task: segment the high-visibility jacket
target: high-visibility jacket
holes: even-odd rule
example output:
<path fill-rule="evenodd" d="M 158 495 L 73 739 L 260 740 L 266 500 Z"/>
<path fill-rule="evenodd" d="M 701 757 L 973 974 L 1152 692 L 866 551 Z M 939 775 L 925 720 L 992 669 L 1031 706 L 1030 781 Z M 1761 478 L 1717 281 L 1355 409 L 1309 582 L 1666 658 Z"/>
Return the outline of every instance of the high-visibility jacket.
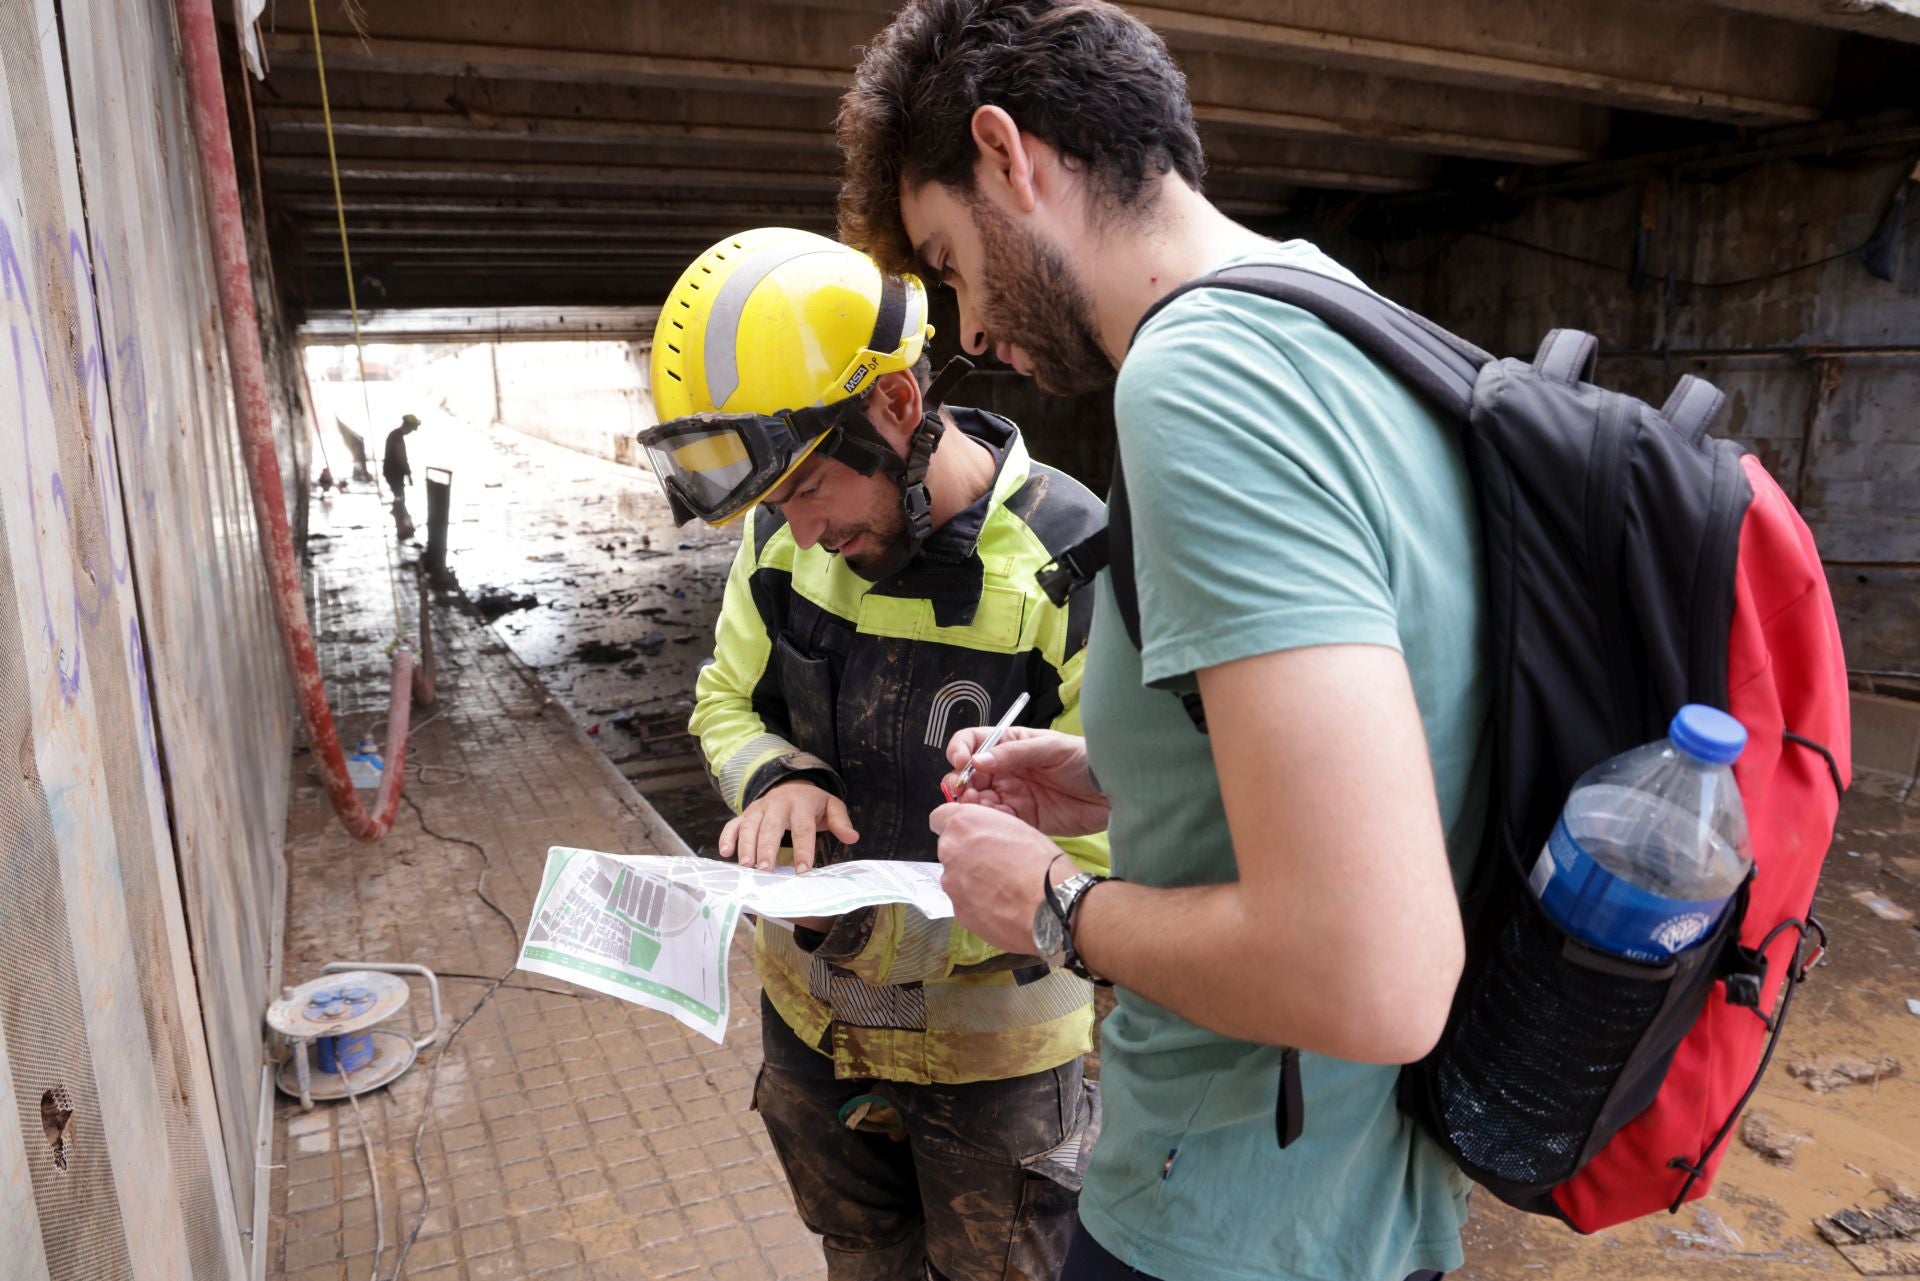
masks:
<path fill-rule="evenodd" d="M 720 793 L 736 812 L 782 781 L 803 778 L 843 797 L 860 840 L 849 848 L 820 833 L 819 862 L 880 858 L 932 860 L 937 848 L 926 817 L 940 802 L 947 741 L 962 727 L 995 722 L 1022 690 L 1031 695 L 1018 723 L 1080 733 L 1078 698 L 1090 612 L 1085 593 L 1056 608 L 1034 581 L 1037 569 L 1104 523 L 1104 506 L 1078 481 L 1030 460 L 1014 425 L 985 411 L 953 407 L 948 421 L 1000 455 L 991 491 L 931 534 L 909 566 L 880 584 L 869 583 L 819 546 L 801 550 L 775 508 L 752 510 L 727 584 L 712 659 L 699 675 L 691 724 Z M 1006 1078 L 1059 1066 L 1091 1048 L 1091 989 L 1085 981 L 1031 957 L 1008 956 L 954 924 L 896 904 L 847 914 L 827 934 L 760 923 L 754 951 L 765 993 L 797 1036 L 832 1053 L 838 1076 L 946 1084 Z M 1104 835 L 1058 842 L 1081 867 L 1101 872 L 1109 866 Z"/>

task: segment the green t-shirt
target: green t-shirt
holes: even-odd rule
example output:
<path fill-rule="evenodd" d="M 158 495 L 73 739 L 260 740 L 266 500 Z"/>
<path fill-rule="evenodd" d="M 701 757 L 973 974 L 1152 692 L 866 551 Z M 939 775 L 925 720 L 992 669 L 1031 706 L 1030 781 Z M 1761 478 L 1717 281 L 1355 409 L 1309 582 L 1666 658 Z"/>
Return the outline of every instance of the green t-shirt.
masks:
<path fill-rule="evenodd" d="M 1129 643 L 1105 576 L 1100 580 L 1082 702 L 1092 767 L 1113 804 L 1110 834 L 1115 874 L 1154 887 L 1230 881 L 1237 867 L 1208 744 L 1167 689 L 1195 688 L 1193 672 L 1262 653 L 1338 642 L 1386 645 L 1404 653 L 1422 718 L 1457 886 L 1470 874 L 1485 805 L 1483 594 L 1478 522 L 1457 430 L 1316 317 L 1270 300 L 1220 290 L 1191 293 L 1169 305 L 1139 334 L 1121 370 L 1114 403 L 1131 504 L 1144 653 Z M 1396 1069 L 1303 1054 L 1304 1135 L 1283 1153 L 1274 1134 L 1279 1050 L 1221 1037 L 1123 989 L 1101 1039 L 1105 1123 L 1080 1204 L 1081 1219 L 1099 1243 L 1135 1269 L 1170 1281 L 1289 1278 L 1317 1281 L 1397 1281 L 1413 1270 L 1458 1268 L 1467 1180 L 1395 1105 Z M 1310 245 L 1296 240 L 1260 256 L 1354 280 Z M 1285 974 L 1248 974 L 1247 982 L 1286 983 Z"/>

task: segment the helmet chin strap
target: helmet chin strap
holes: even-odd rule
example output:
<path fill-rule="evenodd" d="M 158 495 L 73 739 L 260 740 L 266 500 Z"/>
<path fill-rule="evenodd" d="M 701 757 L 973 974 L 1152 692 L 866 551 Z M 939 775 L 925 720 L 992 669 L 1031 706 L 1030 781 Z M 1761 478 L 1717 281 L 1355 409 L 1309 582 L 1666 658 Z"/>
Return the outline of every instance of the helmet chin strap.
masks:
<path fill-rule="evenodd" d="M 955 356 L 945 365 L 929 387 L 923 399 L 923 416 L 909 443 L 909 452 L 901 478 L 902 504 L 911 552 L 916 554 L 932 529 L 932 499 L 926 480 L 926 473 L 932 456 L 946 427 L 940 408 L 945 399 L 974 367 L 965 357 Z"/>
<path fill-rule="evenodd" d="M 838 438 L 821 447 L 824 453 L 866 475 L 881 471 L 902 490 L 901 504 L 911 553 L 916 554 L 932 529 L 932 499 L 925 475 L 946 425 L 939 411 L 942 402 L 973 368 L 971 361 L 957 355 L 945 365 L 923 396 L 923 416 L 910 439 L 907 457 L 903 460 L 866 419 L 864 408 L 851 400 L 839 403 L 853 408 L 839 414 Z"/>

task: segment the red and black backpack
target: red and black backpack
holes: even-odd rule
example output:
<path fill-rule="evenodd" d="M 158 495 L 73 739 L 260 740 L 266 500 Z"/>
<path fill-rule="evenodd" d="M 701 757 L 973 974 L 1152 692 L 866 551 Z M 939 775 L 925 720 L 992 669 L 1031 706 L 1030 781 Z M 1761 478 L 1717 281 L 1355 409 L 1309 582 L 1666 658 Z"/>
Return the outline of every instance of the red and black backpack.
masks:
<path fill-rule="evenodd" d="M 1806 524 L 1756 458 L 1706 432 L 1725 400 L 1709 382 L 1686 375 L 1662 409 L 1591 384 L 1598 348 L 1590 334 L 1553 330 L 1532 363 L 1492 356 L 1369 291 L 1302 269 L 1247 264 L 1187 283 L 1158 305 L 1195 288 L 1234 289 L 1311 311 L 1460 425 L 1482 520 L 1488 588 L 1494 787 L 1483 854 L 1464 904 L 1468 960 L 1447 1026 L 1433 1053 L 1402 1071 L 1401 1103 L 1475 1180 L 1505 1202 L 1589 1232 L 1682 1203 L 1706 1193 L 1736 1121 L 1771 1058 L 1791 996 L 1826 940 L 1810 909 L 1851 767 L 1848 688 L 1837 623 L 1823 569 Z M 1715 932 L 1662 967 L 1638 964 L 1584 948 L 1539 909 L 1525 878 L 1576 778 L 1596 762 L 1665 736 L 1670 716 L 1685 703 L 1706 703 L 1736 716 L 1750 736 L 1734 771 L 1749 819 L 1753 871 Z M 1139 630 L 1124 476 L 1116 465 L 1108 528 L 1042 571 L 1043 585 L 1059 600 L 1110 562 L 1116 601 L 1137 647 Z M 1276 1122 L 1283 1147 L 1302 1127 L 1296 1054 L 1284 1055 Z M 1205 731 L 1198 695 L 1185 695 L 1189 715 Z"/>

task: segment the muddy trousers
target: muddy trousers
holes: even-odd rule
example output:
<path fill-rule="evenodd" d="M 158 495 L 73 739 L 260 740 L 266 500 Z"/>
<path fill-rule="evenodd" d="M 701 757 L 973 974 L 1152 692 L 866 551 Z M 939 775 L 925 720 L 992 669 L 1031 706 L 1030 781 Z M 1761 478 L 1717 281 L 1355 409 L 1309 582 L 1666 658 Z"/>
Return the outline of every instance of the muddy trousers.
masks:
<path fill-rule="evenodd" d="M 763 997 L 762 1017 L 765 1063 L 753 1094 L 807 1227 L 822 1237 L 830 1281 L 1055 1281 L 1077 1223 L 1078 1162 L 1072 1156 L 1092 1110 L 1079 1059 L 1056 1069 L 1014 1079 L 950 1086 L 835 1079 L 832 1059 L 802 1042 Z"/>

